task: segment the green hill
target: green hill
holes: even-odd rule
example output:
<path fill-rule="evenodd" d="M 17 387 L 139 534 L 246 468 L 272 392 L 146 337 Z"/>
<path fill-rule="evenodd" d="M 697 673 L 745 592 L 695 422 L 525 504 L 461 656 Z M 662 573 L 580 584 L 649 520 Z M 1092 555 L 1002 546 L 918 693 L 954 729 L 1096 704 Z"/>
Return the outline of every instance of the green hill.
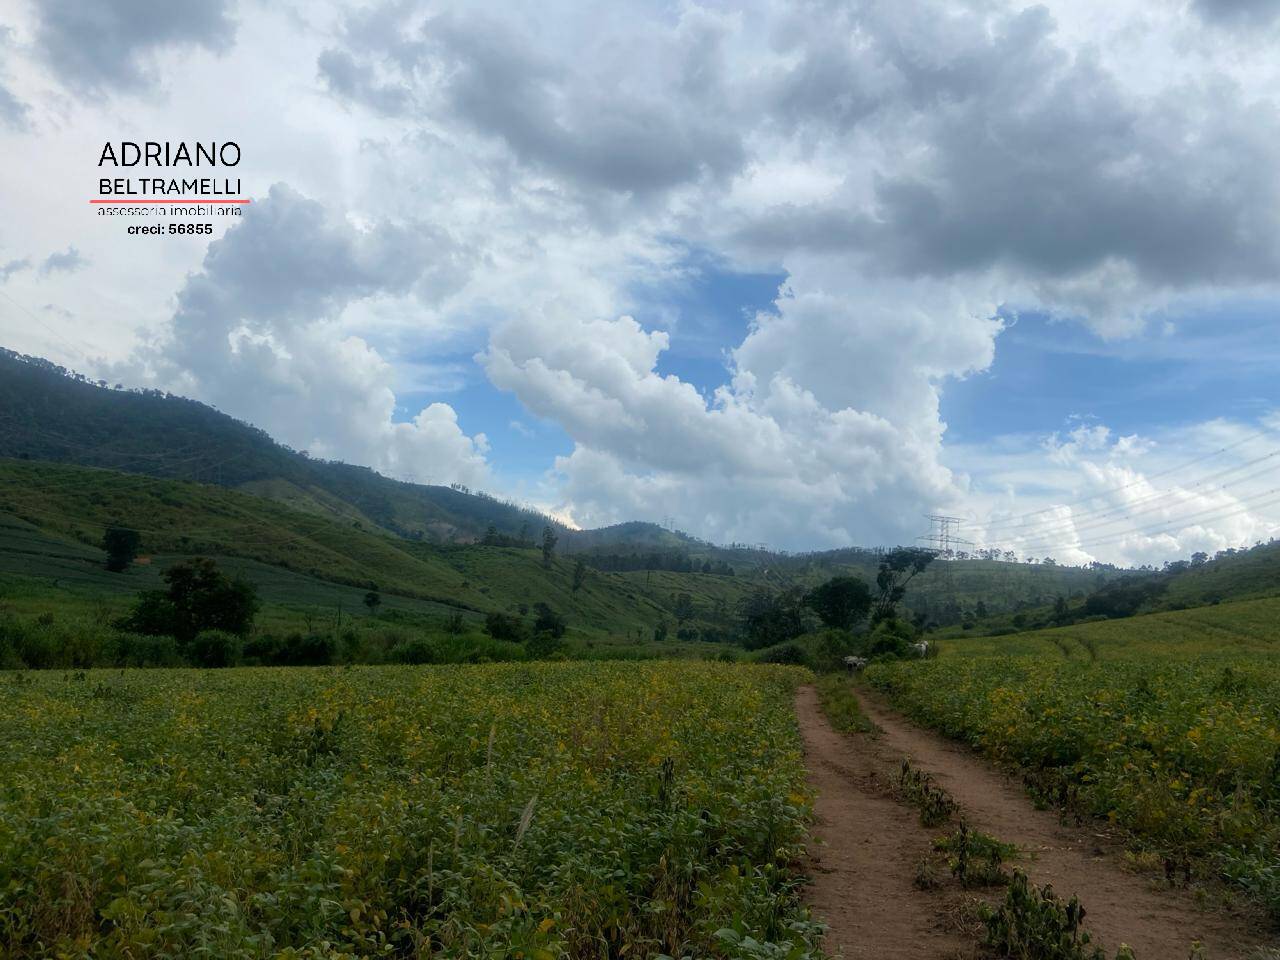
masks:
<path fill-rule="evenodd" d="M 1081 661 L 1116 659 L 1147 655 L 1176 656 L 1229 653 L 1280 655 L 1280 596 L 1184 609 L 1000 636 L 942 639 L 942 651 L 959 656 L 1020 655 L 1050 655 Z"/>
<path fill-rule="evenodd" d="M 359 520 L 405 537 L 444 542 L 477 540 L 491 526 L 514 537 L 525 527 L 537 531 L 549 520 L 538 513 L 463 489 L 408 483 L 384 477 L 367 467 L 315 460 L 275 442 L 264 432 L 195 401 L 156 391 L 125 390 L 90 381 L 51 363 L 0 349 L 0 456 L 90 466 L 160 478 L 214 484 L 275 499 L 308 512 Z"/>
<path fill-rule="evenodd" d="M 644 635 L 663 622 L 684 632 L 722 639 L 733 636 L 738 604 L 752 590 L 808 589 L 835 575 L 851 574 L 874 583 L 880 552 L 856 547 L 794 555 L 745 544 L 721 546 L 648 522 L 630 522 L 596 530 L 570 530 L 537 513 L 467 489 L 397 482 L 365 467 L 316 460 L 277 443 L 262 431 L 187 398 L 96 383 L 42 360 L 0 350 L 0 459 L 0 512 L 25 517 L 42 530 L 94 550 L 106 524 L 136 527 L 153 554 L 176 557 L 198 554 L 233 557 L 331 585 L 363 590 L 370 582 L 401 598 L 474 612 L 507 612 L 554 600 L 576 624 L 629 637 Z M 912 584 L 905 606 L 912 616 L 941 625 L 1048 603 L 1057 595 L 1084 596 L 1118 574 L 1114 571 L 966 560 L 935 564 Z M 457 549 L 479 543 L 491 529 L 501 544 L 532 541 L 546 522 L 558 527 L 560 555 L 547 571 L 534 551 L 513 546 Z M 579 559 L 592 569 L 588 582 L 572 590 L 573 567 Z"/>
<path fill-rule="evenodd" d="M 644 594 L 618 575 L 587 571 L 578 589 L 573 589 L 574 561 L 556 557 L 548 568 L 536 550 L 484 546 L 448 547 L 401 539 L 355 520 L 342 520 L 296 510 L 283 504 L 231 490 L 89 468 L 2 459 L 0 469 L 0 572 L 116 594 L 155 585 L 160 570 L 180 558 L 196 555 L 217 557 L 255 582 L 271 584 L 264 598 L 298 601 L 311 597 L 313 606 L 330 605 L 345 598 L 353 608 L 366 590 L 375 585 L 384 595 L 411 603 L 409 609 L 524 614 L 533 603 L 547 602 L 577 628 L 601 634 L 650 635 L 655 626 L 673 616 L 658 598 Z M 110 524 L 139 530 L 145 555 L 142 563 L 125 575 L 105 573 L 99 542 Z"/>

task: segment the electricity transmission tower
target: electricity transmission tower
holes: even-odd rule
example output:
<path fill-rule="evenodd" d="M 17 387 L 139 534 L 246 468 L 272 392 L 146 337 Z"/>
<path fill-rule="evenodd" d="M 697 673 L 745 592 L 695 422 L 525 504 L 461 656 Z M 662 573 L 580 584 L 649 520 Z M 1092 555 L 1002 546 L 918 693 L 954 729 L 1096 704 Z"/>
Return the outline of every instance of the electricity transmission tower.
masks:
<path fill-rule="evenodd" d="M 928 515 L 927 518 L 931 524 L 930 533 L 916 538 L 922 541 L 934 545 L 940 558 L 947 562 L 955 557 L 955 546 L 965 544 L 972 545 L 972 541 L 959 537 L 959 528 L 964 519 L 956 517 L 937 515 Z M 954 586 L 951 567 L 948 563 L 944 567 L 944 577 L 948 593 L 954 600 Z"/>
<path fill-rule="evenodd" d="M 958 535 L 960 524 L 964 522 L 962 518 L 937 515 L 930 515 L 926 517 L 931 523 L 930 534 L 919 536 L 917 539 L 933 544 L 944 559 L 951 559 L 954 555 L 953 545 L 967 544 L 972 546 L 972 541 L 963 538 Z"/>

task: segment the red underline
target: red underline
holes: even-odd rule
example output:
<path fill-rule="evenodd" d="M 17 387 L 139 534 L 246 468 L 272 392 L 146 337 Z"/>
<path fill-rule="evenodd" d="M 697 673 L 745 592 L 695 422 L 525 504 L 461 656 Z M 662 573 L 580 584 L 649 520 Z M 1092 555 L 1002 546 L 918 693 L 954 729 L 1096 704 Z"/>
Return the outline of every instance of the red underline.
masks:
<path fill-rule="evenodd" d="M 234 204 L 248 204 L 253 201 L 246 199 L 205 199 L 140 199 L 136 200 L 118 199 L 90 199 L 90 204 Z"/>

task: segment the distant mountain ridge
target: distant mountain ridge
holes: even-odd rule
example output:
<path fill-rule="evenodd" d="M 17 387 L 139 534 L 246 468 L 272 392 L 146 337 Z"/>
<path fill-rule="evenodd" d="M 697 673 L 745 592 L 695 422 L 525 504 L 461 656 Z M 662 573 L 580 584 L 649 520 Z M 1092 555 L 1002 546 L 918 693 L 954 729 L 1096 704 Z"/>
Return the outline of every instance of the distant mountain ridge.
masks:
<path fill-rule="evenodd" d="M 0 456 L 105 468 L 165 479 L 210 483 L 259 495 L 300 509 L 364 522 L 405 538 L 442 542 L 474 542 L 491 529 L 508 536 L 539 535 L 544 524 L 551 524 L 564 537 L 573 533 L 563 524 L 536 511 L 462 488 L 409 483 L 385 477 L 368 467 L 313 459 L 275 441 L 264 431 L 199 402 L 159 391 L 113 388 L 104 381 L 95 382 L 47 361 L 0 348 Z M 656 524 L 638 524 L 667 534 Z"/>

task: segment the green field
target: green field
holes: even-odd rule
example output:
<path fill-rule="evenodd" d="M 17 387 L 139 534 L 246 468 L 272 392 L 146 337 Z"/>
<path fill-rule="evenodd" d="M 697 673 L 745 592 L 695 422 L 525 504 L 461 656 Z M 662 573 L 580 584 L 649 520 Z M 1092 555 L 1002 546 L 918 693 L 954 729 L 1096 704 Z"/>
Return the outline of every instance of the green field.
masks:
<path fill-rule="evenodd" d="M 374 954 L 554 958 L 641 956 L 813 957 L 818 930 L 798 904 L 798 870 L 810 811 L 791 696 L 803 670 L 706 664 L 577 665 L 55 673 L 4 676 L 0 697 L 0 956 L 333 957 Z"/>
<path fill-rule="evenodd" d="M 1280 918 L 1280 692 L 1280 598 L 1232 603 L 1001 637 L 944 641 L 940 657 L 926 662 L 872 665 L 866 677 L 914 719 L 973 745 L 997 761 L 1020 769 L 1033 790 L 1044 798 L 1110 820 L 1128 832 L 1135 846 L 1166 860 L 1240 885 Z"/>
<path fill-rule="evenodd" d="M 118 607 L 139 590 L 158 587 L 160 572 L 177 561 L 198 555 L 215 557 L 223 568 L 253 581 L 276 618 L 296 622 L 301 615 L 332 616 L 339 607 L 359 617 L 364 593 L 375 584 L 383 595 L 386 610 L 479 618 L 492 611 L 523 615 L 533 603 L 548 603 L 565 617 L 573 631 L 596 640 L 649 638 L 657 624 L 674 621 L 666 592 L 644 592 L 622 575 L 589 570 L 574 590 L 574 560 L 557 556 L 547 566 L 536 549 L 431 545 L 296 510 L 273 501 L 216 487 L 160 480 L 103 470 L 0 460 L 0 593 L 16 596 L 37 579 L 52 588 Z M 99 543 L 106 526 L 115 524 L 141 531 L 144 557 L 124 575 L 105 572 Z"/>
<path fill-rule="evenodd" d="M 941 640 L 941 649 L 955 656 L 1042 655 L 1086 661 L 1148 656 L 1186 656 L 1229 653 L 1280 656 L 1280 596 L 1116 619 L 993 637 L 955 637 Z"/>

